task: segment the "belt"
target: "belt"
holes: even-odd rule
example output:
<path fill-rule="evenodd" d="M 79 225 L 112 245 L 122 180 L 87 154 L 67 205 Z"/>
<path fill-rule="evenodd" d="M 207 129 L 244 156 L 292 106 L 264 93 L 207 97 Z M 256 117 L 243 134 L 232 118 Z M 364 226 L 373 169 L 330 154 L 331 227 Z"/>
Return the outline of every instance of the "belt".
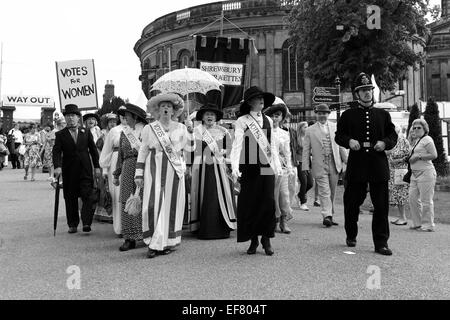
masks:
<path fill-rule="evenodd" d="M 376 145 L 370 142 L 362 142 L 361 144 L 362 148 L 372 148 Z"/>
<path fill-rule="evenodd" d="M 119 147 L 114 147 L 113 150 L 113 152 L 119 151 Z"/>

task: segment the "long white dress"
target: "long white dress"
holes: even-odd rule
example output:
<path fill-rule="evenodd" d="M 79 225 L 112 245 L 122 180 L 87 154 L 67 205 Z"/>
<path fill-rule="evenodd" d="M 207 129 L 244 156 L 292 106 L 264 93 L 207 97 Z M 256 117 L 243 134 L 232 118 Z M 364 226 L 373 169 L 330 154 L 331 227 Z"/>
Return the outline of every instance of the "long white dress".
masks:
<path fill-rule="evenodd" d="M 108 134 L 106 135 L 102 151 L 101 152 L 99 162 L 101 169 L 102 167 L 103 174 L 107 174 L 108 178 L 108 184 L 111 195 L 112 201 L 112 206 L 113 226 L 115 234 L 121 234 L 121 205 L 119 197 L 120 193 L 120 186 L 115 186 L 113 183 L 113 173 L 116 169 L 117 160 L 120 141 L 120 135 L 124 128 L 124 125 L 118 125 L 110 130 Z"/>
<path fill-rule="evenodd" d="M 146 125 L 142 133 L 142 144 L 139 152 L 135 177 L 144 177 L 144 184 L 142 218 L 143 236 L 144 242 L 148 245 L 150 249 L 160 251 L 180 245 L 185 207 L 185 181 L 184 174 L 180 179 L 168 159 L 157 138 L 153 130 L 150 125 Z M 172 142 L 174 151 L 181 157 L 183 157 L 182 162 L 183 171 L 185 172 L 186 166 L 184 158 L 185 154 L 193 151 L 195 143 L 191 134 L 189 134 L 185 125 L 172 121 L 169 128 L 169 132 L 166 132 Z"/>

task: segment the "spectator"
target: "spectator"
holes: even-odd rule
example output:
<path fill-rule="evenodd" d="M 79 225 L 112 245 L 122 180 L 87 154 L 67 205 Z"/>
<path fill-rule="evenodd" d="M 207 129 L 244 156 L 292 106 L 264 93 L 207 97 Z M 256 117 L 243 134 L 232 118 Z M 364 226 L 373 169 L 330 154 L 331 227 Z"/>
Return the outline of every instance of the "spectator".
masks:
<path fill-rule="evenodd" d="M 436 181 L 436 171 L 432 161 L 437 158 L 437 151 L 433 139 L 428 135 L 429 131 L 428 123 L 423 119 L 417 119 L 413 121 L 411 128 L 417 140 L 410 154 L 409 159 L 410 166 L 412 171 L 411 180 L 409 188 L 409 200 L 410 210 L 413 222 L 413 226 L 410 228 L 420 231 L 431 232 L 435 230 L 434 217 L 434 205 L 433 201 L 434 193 L 434 189 Z"/>
<path fill-rule="evenodd" d="M 14 128 L 9 131 L 7 135 L 11 135 L 10 140 L 13 145 L 10 146 L 10 157 L 13 169 L 20 169 L 20 165 L 18 149 L 23 142 L 23 136 L 22 132 L 19 128 L 19 124 L 15 122 L 13 123 L 14 127 Z"/>
<path fill-rule="evenodd" d="M 25 135 L 23 140 L 25 147 L 24 161 L 24 165 L 25 173 L 24 180 L 27 180 L 28 174 L 29 169 L 31 169 L 31 181 L 35 181 L 35 174 L 36 168 L 40 168 L 42 164 L 41 157 L 40 153 L 41 145 L 40 133 L 37 132 L 36 124 L 31 124 L 29 128 L 30 128 L 30 132 Z"/>

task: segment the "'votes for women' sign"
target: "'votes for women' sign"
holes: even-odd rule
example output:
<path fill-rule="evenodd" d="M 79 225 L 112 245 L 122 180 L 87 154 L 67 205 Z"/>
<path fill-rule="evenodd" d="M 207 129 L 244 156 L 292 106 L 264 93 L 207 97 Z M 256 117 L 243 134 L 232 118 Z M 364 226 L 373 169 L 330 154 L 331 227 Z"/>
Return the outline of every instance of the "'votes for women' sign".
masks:
<path fill-rule="evenodd" d="M 56 62 L 56 66 L 58 85 L 59 96 L 61 109 L 64 109 L 64 106 L 68 104 L 76 104 L 80 110 L 89 110 L 98 109 L 97 92 L 95 75 L 94 62 L 91 58 L 88 60 L 74 60 L 70 61 Z"/>

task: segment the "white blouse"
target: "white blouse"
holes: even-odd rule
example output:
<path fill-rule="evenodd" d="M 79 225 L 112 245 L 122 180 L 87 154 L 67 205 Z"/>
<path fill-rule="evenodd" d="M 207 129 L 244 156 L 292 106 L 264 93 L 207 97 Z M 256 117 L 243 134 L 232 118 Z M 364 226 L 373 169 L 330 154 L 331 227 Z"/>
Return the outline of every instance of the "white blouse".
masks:
<path fill-rule="evenodd" d="M 120 143 L 120 135 L 124 128 L 125 127 L 121 124 L 111 129 L 105 137 L 104 145 L 100 154 L 99 162 L 100 166 L 103 170 L 103 174 L 107 174 L 111 166 L 111 161 L 114 150 L 114 148 L 118 148 Z"/>

